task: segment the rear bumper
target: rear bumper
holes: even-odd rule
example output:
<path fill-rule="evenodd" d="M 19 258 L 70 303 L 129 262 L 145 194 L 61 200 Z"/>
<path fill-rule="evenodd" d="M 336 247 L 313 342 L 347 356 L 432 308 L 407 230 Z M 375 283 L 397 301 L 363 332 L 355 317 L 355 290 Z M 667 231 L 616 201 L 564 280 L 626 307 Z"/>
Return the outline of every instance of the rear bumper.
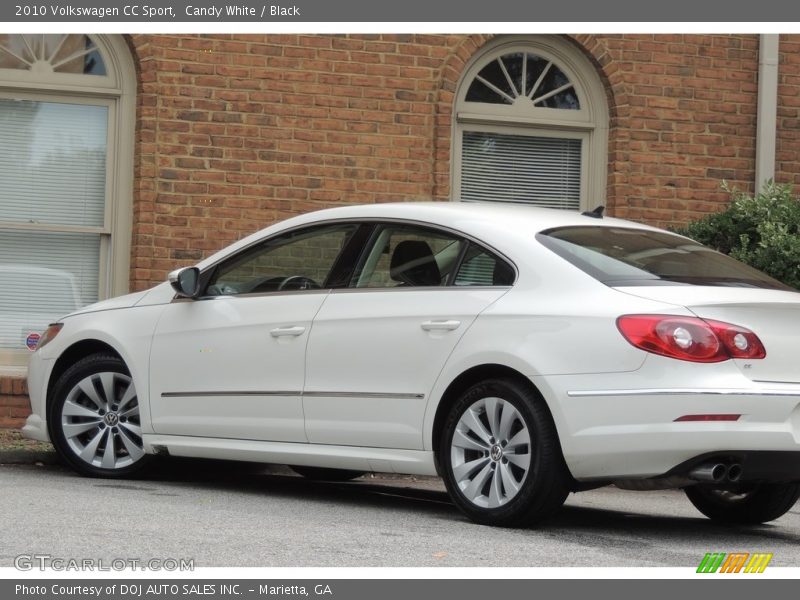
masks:
<path fill-rule="evenodd" d="M 666 478 L 674 476 L 685 477 L 694 469 L 701 465 L 713 463 L 732 464 L 738 464 L 742 466 L 742 475 L 738 481 L 742 483 L 776 482 L 800 482 L 800 451 L 753 451 L 731 450 L 730 451 L 714 452 L 699 455 L 676 466 L 661 477 Z"/>
<path fill-rule="evenodd" d="M 761 384 L 747 379 L 731 361 L 710 366 L 655 359 L 638 371 L 627 373 L 539 377 L 532 379 L 548 401 L 558 430 L 566 462 L 575 480 L 582 481 L 650 478 L 676 474 L 683 466 L 698 464 L 711 457 L 727 458 L 721 462 L 743 464 L 743 479 L 770 481 L 800 480 L 800 384 Z M 681 416 L 718 414 L 739 415 L 735 421 L 677 421 Z"/>

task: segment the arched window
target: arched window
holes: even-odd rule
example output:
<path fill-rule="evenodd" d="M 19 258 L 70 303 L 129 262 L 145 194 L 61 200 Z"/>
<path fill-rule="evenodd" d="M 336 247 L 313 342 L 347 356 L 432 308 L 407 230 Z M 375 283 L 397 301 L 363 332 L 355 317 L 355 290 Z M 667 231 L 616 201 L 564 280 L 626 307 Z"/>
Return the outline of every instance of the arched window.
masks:
<path fill-rule="evenodd" d="M 117 36 L 92 36 L 76 34 L 0 34 L 0 231 L 0 366 L 24 366 L 37 335 L 53 320 L 101 298 L 127 291 L 131 227 L 132 159 L 135 100 L 135 78 L 132 58 L 123 40 Z"/>
<path fill-rule="evenodd" d="M 495 40 L 474 57 L 465 70 L 458 88 L 455 102 L 452 184 L 453 198 L 468 201 L 510 202 L 574 210 L 591 208 L 604 203 L 606 183 L 608 111 L 602 82 L 590 62 L 566 40 L 557 37 L 527 38 L 514 37 Z"/>

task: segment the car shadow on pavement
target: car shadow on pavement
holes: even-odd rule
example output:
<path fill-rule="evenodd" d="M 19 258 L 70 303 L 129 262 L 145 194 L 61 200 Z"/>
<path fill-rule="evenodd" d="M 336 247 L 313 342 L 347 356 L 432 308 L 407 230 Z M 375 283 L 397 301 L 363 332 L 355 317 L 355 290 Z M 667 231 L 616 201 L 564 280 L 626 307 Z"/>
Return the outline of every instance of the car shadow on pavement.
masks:
<path fill-rule="evenodd" d="M 187 483 L 246 493 L 268 494 L 273 496 L 294 497 L 307 501 L 332 502 L 346 502 L 363 505 L 367 504 L 399 510 L 407 509 L 409 513 L 425 510 L 437 516 L 457 520 L 461 518 L 445 491 L 419 486 L 411 476 L 389 476 L 390 479 L 376 478 L 377 484 L 368 476 L 349 482 L 334 482 L 309 480 L 293 473 L 288 467 L 224 461 L 171 458 L 159 462 L 147 475 L 146 480 L 169 482 L 175 484 Z"/>
<path fill-rule="evenodd" d="M 471 524 L 452 503 L 441 485 L 430 477 L 420 481 L 408 476 L 369 476 L 345 483 L 308 480 L 292 473 L 287 467 L 222 461 L 171 458 L 158 464 L 147 479 L 176 483 L 184 482 L 233 491 L 299 498 L 309 501 L 348 503 L 403 510 L 413 513 L 425 512 L 428 516 Z M 732 540 L 753 545 L 775 542 L 795 544 L 800 543 L 800 535 L 782 530 L 780 523 L 751 526 L 734 526 L 715 523 L 700 515 L 693 517 L 639 513 L 602 507 L 566 506 L 558 514 L 545 523 L 530 530 L 586 544 L 600 536 L 604 540 L 599 544 L 607 546 L 609 531 L 619 531 L 649 539 L 657 538 L 676 542 L 702 539 L 712 546 L 716 543 L 730 545 Z M 633 542 L 627 537 L 622 543 L 629 545 Z"/>
<path fill-rule="evenodd" d="M 696 541 L 701 538 L 710 548 L 717 544 L 730 545 L 733 539 L 738 542 L 754 545 L 776 542 L 795 544 L 800 543 L 800 536 L 782 529 L 779 522 L 759 525 L 738 526 L 714 522 L 699 514 L 695 517 L 647 514 L 603 508 L 566 506 L 546 524 L 546 529 L 558 535 L 578 537 L 575 541 L 585 544 L 592 534 L 604 534 L 612 530 L 617 530 L 626 534 L 648 539 L 661 539 L 665 542 Z M 626 537 L 624 544 L 629 545 L 636 542 Z M 603 545 L 608 546 L 607 537 Z"/>

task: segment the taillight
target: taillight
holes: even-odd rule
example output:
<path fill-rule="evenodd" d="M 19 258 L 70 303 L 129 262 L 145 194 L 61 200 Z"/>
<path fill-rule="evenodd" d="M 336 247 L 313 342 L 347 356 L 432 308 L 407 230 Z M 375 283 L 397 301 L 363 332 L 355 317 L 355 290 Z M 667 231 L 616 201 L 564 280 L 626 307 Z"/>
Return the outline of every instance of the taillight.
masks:
<path fill-rule="evenodd" d="M 677 359 L 705 363 L 719 362 L 733 358 L 742 359 L 763 359 L 766 355 L 765 348 L 755 333 L 742 327 L 722 322 L 692 317 L 661 315 L 625 315 L 617 319 L 617 326 L 627 341 L 636 347 L 649 352 Z"/>

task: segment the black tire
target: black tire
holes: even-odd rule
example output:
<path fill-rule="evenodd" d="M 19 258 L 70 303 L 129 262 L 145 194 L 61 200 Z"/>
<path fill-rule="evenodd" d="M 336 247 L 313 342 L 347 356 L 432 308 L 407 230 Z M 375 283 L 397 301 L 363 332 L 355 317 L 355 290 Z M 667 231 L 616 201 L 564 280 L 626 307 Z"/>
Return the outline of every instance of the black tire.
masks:
<path fill-rule="evenodd" d="M 697 485 L 686 488 L 685 492 L 690 501 L 702 514 L 715 521 L 738 524 L 758 524 L 768 522 L 778 518 L 787 512 L 793 507 L 800 496 L 800 483 L 763 483 L 761 484 L 741 484 L 733 488 L 718 488 L 702 485 Z"/>
<path fill-rule="evenodd" d="M 338 469 L 304 466 L 289 466 L 293 471 L 307 479 L 317 481 L 343 482 L 358 478 L 366 473 L 362 471 Z"/>
<path fill-rule="evenodd" d="M 56 381 L 48 407 L 48 427 L 51 440 L 60 458 L 81 475 L 105 478 L 127 478 L 141 473 L 153 457 L 144 453 L 141 437 L 141 425 L 135 388 L 131 390 L 132 396 L 126 397 L 129 385 L 133 385 L 130 374 L 123 361 L 115 356 L 107 354 L 93 354 L 80 360 L 67 369 Z M 84 433 L 68 435 L 64 430 L 70 426 L 79 428 L 88 427 Z M 64 415 L 65 406 L 69 400 L 67 412 L 74 413 L 82 408 L 88 409 L 86 414 Z M 79 388 L 82 382 L 93 392 L 94 400 Z M 81 447 L 89 458 L 81 458 Z M 109 390 L 105 386 L 104 381 L 110 382 Z M 107 458 L 111 467 L 103 465 Z M 112 398 L 106 398 L 107 391 L 111 393 Z M 107 455 L 109 439 L 111 443 L 110 451 Z M 88 415 L 92 412 L 96 413 L 96 418 Z M 101 438 L 93 446 L 96 437 Z"/>
<path fill-rule="evenodd" d="M 493 379 L 473 385 L 451 407 L 443 426 L 439 454 L 439 462 L 446 487 L 454 503 L 472 520 L 481 524 L 508 527 L 523 527 L 533 525 L 550 517 L 561 508 L 569 492 L 569 477 L 552 417 L 542 398 L 524 386 L 511 380 Z M 484 426 L 483 434 L 493 433 L 509 439 L 498 439 L 491 435 L 489 450 L 474 448 L 465 449 L 464 435 L 484 446 L 475 431 L 465 426 L 476 414 Z M 500 415 L 504 415 L 508 405 L 514 408 L 512 426 L 501 427 Z M 520 431 L 527 427 L 528 445 L 520 444 Z M 493 409 L 498 416 L 494 427 L 490 424 L 488 413 Z M 529 465 L 526 472 L 515 463 L 524 463 L 526 455 Z M 460 484 L 455 469 L 462 475 Z M 490 479 L 483 483 L 482 474 Z M 498 493 L 493 497 L 495 484 Z"/>

